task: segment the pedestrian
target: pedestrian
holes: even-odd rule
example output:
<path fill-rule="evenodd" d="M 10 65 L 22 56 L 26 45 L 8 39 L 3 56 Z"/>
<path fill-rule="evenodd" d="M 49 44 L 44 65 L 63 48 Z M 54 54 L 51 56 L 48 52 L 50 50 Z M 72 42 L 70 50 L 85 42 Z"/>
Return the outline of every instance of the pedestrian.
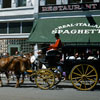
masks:
<path fill-rule="evenodd" d="M 20 56 L 20 55 L 19 51 L 16 51 L 15 54 L 15 56 Z"/>
<path fill-rule="evenodd" d="M 5 58 L 9 57 L 9 53 L 7 52 L 8 53 L 3 53 L 3 57 Z"/>
<path fill-rule="evenodd" d="M 35 65 L 36 67 L 35 63 L 36 57 L 32 54 L 34 53 L 30 52 L 30 56 L 31 68 L 34 70 L 36 70 Z"/>

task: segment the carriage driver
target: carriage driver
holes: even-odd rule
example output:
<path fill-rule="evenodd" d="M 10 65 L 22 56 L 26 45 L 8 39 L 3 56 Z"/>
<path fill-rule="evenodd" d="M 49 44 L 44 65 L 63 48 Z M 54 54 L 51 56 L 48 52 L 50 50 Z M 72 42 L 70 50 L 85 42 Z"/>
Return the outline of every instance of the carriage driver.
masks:
<path fill-rule="evenodd" d="M 53 44 L 49 45 L 49 47 L 44 50 L 43 49 L 38 52 L 38 54 L 40 54 L 46 51 L 46 57 L 47 55 L 52 53 L 57 52 L 56 55 L 58 53 L 59 55 L 58 49 L 62 47 L 62 43 L 60 37 L 58 33 L 55 34 L 56 42 Z M 57 67 L 58 69 L 62 71 L 61 65 L 60 67 Z M 53 51 L 54 51 L 55 52 L 53 52 Z M 61 57 L 60 56 L 60 58 L 61 58 Z"/>
<path fill-rule="evenodd" d="M 58 33 L 55 34 L 56 42 L 55 43 L 50 45 L 48 49 L 49 50 L 54 49 L 52 50 L 56 50 L 62 47 L 62 45 L 60 37 Z"/>
<path fill-rule="evenodd" d="M 60 37 L 58 33 L 55 34 L 56 42 L 53 44 L 49 45 L 49 47 L 38 51 L 38 54 L 40 54 L 46 50 L 46 52 L 48 52 L 52 50 L 57 50 L 62 47 L 62 45 Z"/>

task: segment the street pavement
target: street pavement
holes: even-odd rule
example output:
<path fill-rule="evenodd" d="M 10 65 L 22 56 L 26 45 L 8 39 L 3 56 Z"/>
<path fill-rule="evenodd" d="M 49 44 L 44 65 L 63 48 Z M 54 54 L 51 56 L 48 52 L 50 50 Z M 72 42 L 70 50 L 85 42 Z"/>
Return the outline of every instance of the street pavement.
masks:
<path fill-rule="evenodd" d="M 27 79 L 26 79 L 24 84 L 19 87 L 20 88 L 15 88 L 15 85 L 16 81 L 11 80 L 9 85 L 7 85 L 5 80 L 3 80 L 4 85 L 2 86 L 4 87 L 0 87 L 0 100 L 100 100 L 100 96 L 99 98 L 100 92 L 100 87 L 99 83 L 93 91 L 80 91 L 74 88 L 70 82 L 71 81 L 63 81 L 55 88 L 48 90 L 42 90 L 38 88 L 35 84 L 31 82 Z"/>

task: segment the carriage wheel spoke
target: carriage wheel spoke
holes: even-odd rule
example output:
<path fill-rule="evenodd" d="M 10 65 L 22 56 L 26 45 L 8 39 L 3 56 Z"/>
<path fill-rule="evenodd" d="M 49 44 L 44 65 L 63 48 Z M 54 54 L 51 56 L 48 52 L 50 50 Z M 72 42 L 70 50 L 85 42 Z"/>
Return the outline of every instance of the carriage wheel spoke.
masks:
<path fill-rule="evenodd" d="M 81 74 L 79 74 L 75 72 L 72 73 L 74 74 L 81 77 Z"/>
<path fill-rule="evenodd" d="M 86 76 L 89 77 L 96 77 L 98 75 L 88 75 L 90 76 Z"/>
<path fill-rule="evenodd" d="M 90 81 L 87 81 L 88 84 L 91 88 L 92 84 L 90 84 Z"/>
<path fill-rule="evenodd" d="M 80 78 L 75 84 L 79 83 L 81 80 Z"/>
<path fill-rule="evenodd" d="M 86 69 L 85 74 L 87 74 L 89 66 L 89 64 Z"/>
<path fill-rule="evenodd" d="M 80 79 L 82 77 L 76 77 L 72 78 L 73 80 L 76 79 Z"/>
<path fill-rule="evenodd" d="M 86 78 L 90 81 L 95 82 L 95 80 L 88 78 Z"/>
<path fill-rule="evenodd" d="M 82 67 L 82 72 L 84 75 L 84 69 L 83 65 L 81 65 Z"/>
<path fill-rule="evenodd" d="M 95 70 L 92 69 L 88 74 L 87 72 L 87 76 L 93 72 Z"/>
<path fill-rule="evenodd" d="M 84 81 L 85 90 L 87 88 L 86 85 L 86 81 Z"/>
<path fill-rule="evenodd" d="M 80 88 L 82 87 L 82 83 L 81 81 Z"/>
<path fill-rule="evenodd" d="M 77 69 L 80 73 L 81 75 L 82 73 L 78 67 Z"/>

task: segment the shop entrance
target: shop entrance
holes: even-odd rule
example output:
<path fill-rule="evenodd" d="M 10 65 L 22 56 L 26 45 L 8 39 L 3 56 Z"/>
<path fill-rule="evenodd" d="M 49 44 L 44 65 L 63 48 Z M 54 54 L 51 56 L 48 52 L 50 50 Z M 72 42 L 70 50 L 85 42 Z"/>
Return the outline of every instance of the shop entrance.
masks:
<path fill-rule="evenodd" d="M 8 51 L 11 56 L 12 56 L 13 54 L 14 56 L 16 51 L 20 51 L 20 45 L 9 45 L 8 47 Z"/>

